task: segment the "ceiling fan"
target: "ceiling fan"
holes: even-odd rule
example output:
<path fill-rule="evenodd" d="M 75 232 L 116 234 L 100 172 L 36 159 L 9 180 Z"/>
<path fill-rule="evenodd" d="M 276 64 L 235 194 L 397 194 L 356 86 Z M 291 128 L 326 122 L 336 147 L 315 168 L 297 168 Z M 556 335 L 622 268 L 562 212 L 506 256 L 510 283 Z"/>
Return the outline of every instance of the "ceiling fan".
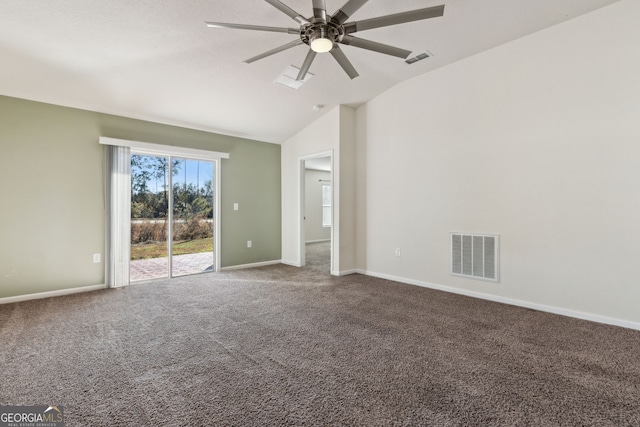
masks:
<path fill-rule="evenodd" d="M 287 28 L 215 22 L 206 22 L 207 27 L 220 28 L 227 28 L 285 33 L 298 35 L 299 39 L 253 57 L 243 62 L 251 63 L 296 46 L 304 44 L 309 45 L 310 49 L 297 76 L 296 80 L 303 80 L 310 68 L 317 54 L 329 52 L 352 80 L 359 75 L 340 47 L 340 44 L 352 46 L 406 59 L 412 51 L 352 36 L 355 32 L 443 16 L 444 12 L 444 5 L 431 7 L 372 18 L 360 21 L 348 22 L 346 21 L 369 0 L 349 0 L 336 12 L 329 17 L 326 10 L 326 0 L 313 0 L 313 17 L 306 18 L 278 0 L 264 0 L 299 23 L 299 28 Z"/>

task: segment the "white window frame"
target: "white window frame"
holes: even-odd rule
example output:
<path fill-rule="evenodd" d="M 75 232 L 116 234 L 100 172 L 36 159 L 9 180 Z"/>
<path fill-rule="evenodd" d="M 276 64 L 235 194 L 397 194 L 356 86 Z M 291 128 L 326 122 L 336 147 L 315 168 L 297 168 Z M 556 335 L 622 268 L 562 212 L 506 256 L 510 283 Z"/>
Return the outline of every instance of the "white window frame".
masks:
<path fill-rule="evenodd" d="M 332 197 L 332 188 L 331 183 L 322 182 L 322 225 L 324 228 L 328 228 L 332 227 L 332 207 L 331 203 Z M 325 189 L 328 189 L 329 194 L 328 197 L 328 203 L 326 203 L 327 198 L 325 198 Z"/>

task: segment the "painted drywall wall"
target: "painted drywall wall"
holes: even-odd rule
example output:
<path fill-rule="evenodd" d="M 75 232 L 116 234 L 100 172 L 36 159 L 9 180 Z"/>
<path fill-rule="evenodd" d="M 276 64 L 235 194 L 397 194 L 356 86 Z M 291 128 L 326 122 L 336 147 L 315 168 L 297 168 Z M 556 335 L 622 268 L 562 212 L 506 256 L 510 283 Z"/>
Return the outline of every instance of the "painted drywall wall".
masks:
<path fill-rule="evenodd" d="M 300 158 L 320 153 L 332 152 L 333 160 L 333 204 L 334 214 L 332 232 L 332 274 L 345 274 L 355 269 L 355 232 L 352 227 L 355 222 L 355 205 L 351 191 L 355 189 L 355 110 L 349 107 L 338 106 L 282 144 L 282 262 L 296 266 L 301 265 L 302 255 L 300 229 L 301 214 L 300 189 Z"/>
<path fill-rule="evenodd" d="M 100 252 L 104 256 L 105 215 L 104 176 L 104 147 L 97 144 L 100 136 L 211 150 L 230 153 L 230 159 L 222 161 L 221 219 L 222 223 L 221 248 L 222 266 L 255 263 L 280 259 L 281 211 L 280 186 L 280 146 L 276 145 L 86 111 L 0 96 L 0 180 L 3 190 L 0 220 L 0 298 L 100 284 L 104 284 L 104 264 L 93 264 L 92 254 Z M 253 248 L 246 249 L 246 240 L 253 240 Z M 240 210 L 233 211 L 233 202 L 239 202 Z"/>
<path fill-rule="evenodd" d="M 370 273 L 456 289 L 632 322 L 640 322 L 640 266 L 637 247 L 640 240 L 640 31 L 640 1 L 626 0 L 398 85 L 358 110 L 358 191 L 358 217 L 367 221 L 358 227 L 359 268 Z M 500 283 L 449 276 L 449 232 L 497 233 L 501 235 Z M 395 257 L 394 248 L 402 248 L 402 257 Z"/>
<path fill-rule="evenodd" d="M 326 113 L 316 121 L 285 142 L 281 145 L 282 189 L 282 262 L 299 267 L 302 261 L 301 243 L 300 180 L 301 169 L 300 164 L 301 157 L 322 153 L 329 153 L 333 156 L 334 210 L 337 209 L 335 191 L 338 181 L 335 167 L 339 162 L 339 126 L 340 108 L 338 107 Z M 333 233 L 335 246 L 337 237 L 337 227 L 339 226 L 334 219 Z M 334 250 L 331 257 L 337 257 Z"/>
<path fill-rule="evenodd" d="M 327 171 L 323 171 L 308 169 L 305 172 L 305 238 L 306 242 L 314 242 L 330 240 L 331 236 L 331 227 L 323 227 L 323 184 L 331 185 L 331 173 Z"/>
<path fill-rule="evenodd" d="M 340 180 L 333 188 L 335 198 L 339 199 L 339 209 L 337 210 L 340 222 L 340 239 L 338 247 L 340 255 L 340 268 L 339 272 L 341 275 L 353 273 L 356 269 L 356 225 L 357 221 L 356 202 L 356 183 L 357 179 L 356 172 L 356 131 L 357 127 L 355 109 L 341 105 L 339 118 L 340 122 L 340 144 L 339 149 L 340 161 L 336 167 L 339 171 Z"/>

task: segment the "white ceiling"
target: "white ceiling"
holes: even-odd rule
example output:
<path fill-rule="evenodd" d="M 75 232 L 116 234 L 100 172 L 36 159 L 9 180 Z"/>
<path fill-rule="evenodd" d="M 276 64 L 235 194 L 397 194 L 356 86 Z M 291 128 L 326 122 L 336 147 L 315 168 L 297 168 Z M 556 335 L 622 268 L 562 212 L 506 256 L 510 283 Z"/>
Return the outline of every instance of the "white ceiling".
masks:
<path fill-rule="evenodd" d="M 322 171 L 331 171 L 331 157 L 320 157 L 322 158 L 307 159 L 305 162 L 305 169 L 317 170 Z"/>
<path fill-rule="evenodd" d="M 0 94 L 272 142 L 281 143 L 338 104 L 359 105 L 400 82 L 612 3 L 619 0 L 371 0 L 352 16 L 350 22 L 445 3 L 444 17 L 360 32 L 356 36 L 411 50 L 415 55 L 426 50 L 434 56 L 410 66 L 398 58 L 347 46 L 343 50 L 361 75 L 351 81 L 329 54 L 319 54 L 310 70 L 315 76 L 297 91 L 272 83 L 289 64 L 301 67 L 308 47 L 299 46 L 251 64 L 245 64 L 243 60 L 294 40 L 296 35 L 206 27 L 204 21 L 212 21 L 295 28 L 296 22 L 263 0 L 1 0 L 0 5 Z M 312 15 L 312 0 L 282 0 L 285 4 L 307 17 Z M 330 14 L 341 7 L 347 0 L 325 0 Z M 320 103 L 326 107 L 317 112 L 311 108 Z"/>

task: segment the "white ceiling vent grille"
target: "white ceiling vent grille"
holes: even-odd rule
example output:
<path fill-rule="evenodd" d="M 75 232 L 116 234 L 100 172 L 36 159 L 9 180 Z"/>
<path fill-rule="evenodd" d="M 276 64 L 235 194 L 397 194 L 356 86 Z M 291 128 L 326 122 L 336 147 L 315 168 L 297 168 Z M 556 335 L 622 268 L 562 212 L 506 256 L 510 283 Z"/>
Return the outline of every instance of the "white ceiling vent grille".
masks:
<path fill-rule="evenodd" d="M 468 277 L 494 281 L 498 282 L 498 257 L 499 235 L 493 235 L 451 233 L 451 274 Z"/>
<path fill-rule="evenodd" d="M 292 65 L 291 65 L 286 68 L 284 72 L 274 80 L 274 83 L 282 85 L 293 89 L 297 89 L 305 83 L 315 75 L 308 72 L 307 73 L 303 80 L 296 80 L 299 73 L 300 69 Z"/>

